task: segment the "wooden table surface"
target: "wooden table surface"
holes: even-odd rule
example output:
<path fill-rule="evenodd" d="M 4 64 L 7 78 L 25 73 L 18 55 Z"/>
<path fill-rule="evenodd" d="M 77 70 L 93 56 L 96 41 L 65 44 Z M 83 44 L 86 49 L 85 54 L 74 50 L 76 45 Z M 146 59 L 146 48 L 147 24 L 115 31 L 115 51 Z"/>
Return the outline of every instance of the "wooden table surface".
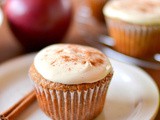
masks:
<path fill-rule="evenodd" d="M 4 18 L 2 25 L 0 27 L 0 64 L 4 64 L 2 63 L 8 60 L 21 55 L 26 54 L 23 50 L 21 45 L 19 44 L 17 40 L 14 36 L 10 30 L 6 20 L 6 19 L 5 15 Z M 84 39 L 84 35 L 83 37 L 77 28 L 77 23 L 75 21 L 75 15 L 73 18 L 73 21 L 69 30 L 68 33 L 63 41 L 63 42 L 72 43 L 83 44 L 87 44 Z M 153 78 L 157 84 L 160 89 L 160 71 L 150 70 L 152 69 L 147 69 L 144 71 L 147 71 Z M 77 3 L 74 2 L 74 14 L 78 10 Z M 160 112 L 159 112 L 155 120 L 160 120 Z"/>

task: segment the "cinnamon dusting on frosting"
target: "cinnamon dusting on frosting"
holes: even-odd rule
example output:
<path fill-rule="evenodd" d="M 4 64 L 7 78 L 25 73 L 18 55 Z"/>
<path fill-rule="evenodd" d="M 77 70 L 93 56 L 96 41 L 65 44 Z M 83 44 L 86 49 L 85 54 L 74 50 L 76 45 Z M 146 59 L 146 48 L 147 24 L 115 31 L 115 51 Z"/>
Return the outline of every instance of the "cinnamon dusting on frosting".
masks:
<path fill-rule="evenodd" d="M 98 58 L 99 59 L 92 60 L 90 61 L 93 66 L 96 66 L 100 64 L 103 64 L 105 62 L 103 60 Z"/>
<path fill-rule="evenodd" d="M 100 58 L 104 58 L 105 56 L 100 52 L 90 48 L 90 51 L 87 50 L 89 49 L 86 49 L 79 47 L 75 45 L 68 45 L 67 47 L 66 45 L 64 49 L 61 49 L 63 48 L 54 51 L 51 49 L 46 49 L 46 54 L 45 52 L 43 59 L 41 60 L 48 60 L 48 63 L 49 61 L 51 65 L 57 64 L 56 63 L 60 60 L 58 59 L 62 59 L 65 62 L 74 62 L 76 66 L 76 63 L 80 62 L 82 64 L 86 64 L 87 62 L 94 66 L 96 66 L 104 63 L 104 60 Z M 54 53 L 51 53 L 60 57 L 55 58 L 57 57 L 52 57 L 48 55 L 49 52 L 53 52 Z M 67 50 L 69 50 L 75 54 L 70 54 L 70 52 L 66 51 L 65 52 L 65 48 Z M 97 58 L 94 58 L 96 54 Z"/>
<path fill-rule="evenodd" d="M 52 45 L 48 47 L 45 48 L 39 52 L 35 58 L 34 63 L 35 67 L 40 74 L 45 78 L 48 80 L 55 82 L 63 83 L 67 84 L 86 83 L 94 82 L 99 80 L 103 78 L 109 73 L 112 71 L 112 68 L 109 61 L 105 55 L 97 49 L 86 46 L 77 45 L 73 44 L 58 44 L 56 45 Z"/>
<path fill-rule="evenodd" d="M 72 57 L 64 55 L 65 56 L 61 56 L 62 59 L 66 62 L 77 62 L 78 60 L 78 58 L 74 57 Z"/>
<path fill-rule="evenodd" d="M 56 53 L 60 53 L 63 52 L 63 49 L 59 49 L 61 50 L 57 50 Z"/>

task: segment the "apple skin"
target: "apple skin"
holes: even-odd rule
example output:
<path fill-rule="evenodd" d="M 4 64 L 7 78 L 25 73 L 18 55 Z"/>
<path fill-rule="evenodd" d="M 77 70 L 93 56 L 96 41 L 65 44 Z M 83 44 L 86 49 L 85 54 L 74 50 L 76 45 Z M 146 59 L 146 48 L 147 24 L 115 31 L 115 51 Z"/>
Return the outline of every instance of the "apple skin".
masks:
<path fill-rule="evenodd" d="M 72 20 L 72 6 L 70 0 L 6 0 L 6 2 L 4 6 L 4 11 L 6 15 L 11 30 L 18 40 L 22 45 L 26 51 L 36 51 L 48 45 L 55 43 L 61 42 L 61 41 L 65 35 L 69 27 Z"/>

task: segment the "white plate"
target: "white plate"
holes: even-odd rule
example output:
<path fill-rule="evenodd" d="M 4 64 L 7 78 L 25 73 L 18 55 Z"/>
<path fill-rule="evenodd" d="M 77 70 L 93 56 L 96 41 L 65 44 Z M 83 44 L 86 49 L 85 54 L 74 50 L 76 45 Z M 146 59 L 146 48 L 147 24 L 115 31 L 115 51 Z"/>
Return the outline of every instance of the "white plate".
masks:
<path fill-rule="evenodd" d="M 114 76 L 112 80 L 109 88 L 105 106 L 103 111 L 96 120 L 146 120 L 153 119 L 158 111 L 159 101 L 159 94 L 158 89 L 152 78 L 147 74 L 139 68 L 134 66 L 129 65 L 110 59 L 114 69 Z M 6 109 L 27 93 L 32 89 L 33 89 L 30 81 L 28 77 L 28 71 L 29 67 L 33 60 L 34 54 L 28 54 L 30 55 L 23 56 L 12 60 L 1 65 L 0 66 L 0 113 Z M 44 114 L 42 112 L 39 108 L 36 102 L 27 109 L 16 119 L 21 120 L 48 120 L 49 118 Z"/>

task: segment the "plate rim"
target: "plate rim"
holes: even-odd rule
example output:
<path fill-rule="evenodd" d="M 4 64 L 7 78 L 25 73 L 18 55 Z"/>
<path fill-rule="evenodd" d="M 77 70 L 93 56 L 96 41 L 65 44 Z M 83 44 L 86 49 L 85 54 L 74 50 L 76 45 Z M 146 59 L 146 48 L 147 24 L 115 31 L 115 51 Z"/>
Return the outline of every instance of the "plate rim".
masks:
<path fill-rule="evenodd" d="M 157 94 L 157 98 L 159 98 L 157 100 L 158 102 L 154 112 L 152 113 L 154 113 L 151 117 L 151 118 L 149 119 L 154 120 L 158 113 L 160 109 L 159 110 L 160 106 L 160 92 L 158 86 L 152 77 L 145 71 L 141 68 L 133 64 L 126 63 L 118 60 L 112 59 L 114 58 L 108 58 L 114 62 L 122 64 L 125 66 L 135 69 L 137 69 L 140 73 L 141 74 L 145 75 L 148 79 L 147 80 L 152 83 L 153 87 L 155 88 L 156 92 L 155 94 Z"/>

